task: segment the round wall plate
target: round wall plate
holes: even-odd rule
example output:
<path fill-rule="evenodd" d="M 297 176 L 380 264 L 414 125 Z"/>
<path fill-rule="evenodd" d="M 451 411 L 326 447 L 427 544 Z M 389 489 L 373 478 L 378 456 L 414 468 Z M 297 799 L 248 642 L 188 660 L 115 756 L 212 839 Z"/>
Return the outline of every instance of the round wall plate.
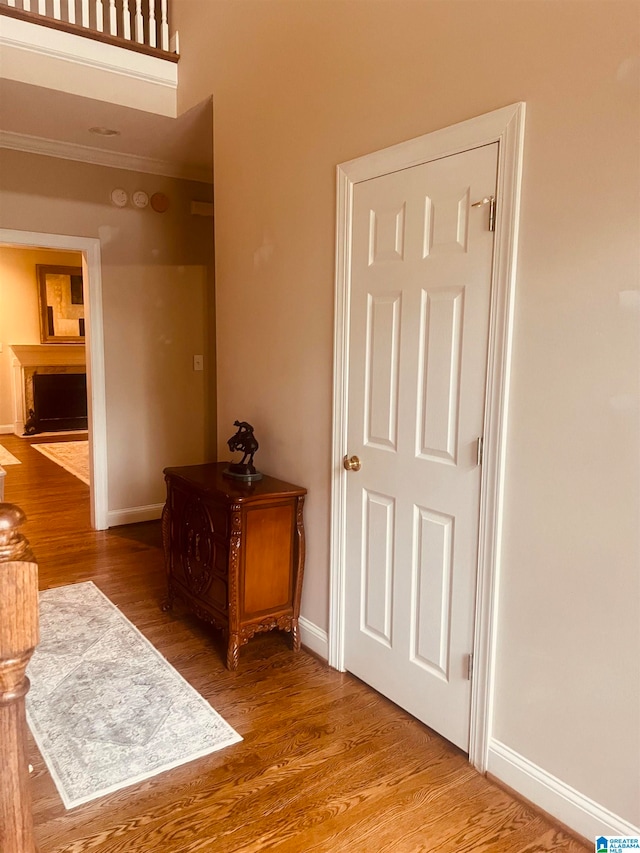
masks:
<path fill-rule="evenodd" d="M 142 209 L 146 207 L 149 203 L 149 197 L 147 193 L 141 190 L 140 190 L 133 193 L 132 200 L 134 205 L 138 208 Z"/>
<path fill-rule="evenodd" d="M 158 192 L 152 195 L 150 200 L 152 209 L 157 212 L 162 213 L 168 209 L 169 205 L 169 200 L 167 196 L 163 193 Z"/>
<path fill-rule="evenodd" d="M 116 188 L 111 191 L 111 200 L 114 205 L 118 207 L 125 207 L 128 202 L 128 194 L 124 189 L 120 188 Z"/>

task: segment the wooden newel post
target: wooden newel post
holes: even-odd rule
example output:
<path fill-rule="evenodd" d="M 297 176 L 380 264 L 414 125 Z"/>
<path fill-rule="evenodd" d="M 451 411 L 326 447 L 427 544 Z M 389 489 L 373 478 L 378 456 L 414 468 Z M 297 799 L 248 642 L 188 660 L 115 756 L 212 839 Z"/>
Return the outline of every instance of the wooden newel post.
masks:
<path fill-rule="evenodd" d="M 0 503 L 0 850 L 4 853 L 34 853 L 35 849 L 27 751 L 27 726 L 25 712 L 25 697 L 29 688 L 26 667 L 39 640 L 38 595 L 38 570 L 27 541 L 18 531 L 26 519 L 19 507 L 9 503 Z"/>

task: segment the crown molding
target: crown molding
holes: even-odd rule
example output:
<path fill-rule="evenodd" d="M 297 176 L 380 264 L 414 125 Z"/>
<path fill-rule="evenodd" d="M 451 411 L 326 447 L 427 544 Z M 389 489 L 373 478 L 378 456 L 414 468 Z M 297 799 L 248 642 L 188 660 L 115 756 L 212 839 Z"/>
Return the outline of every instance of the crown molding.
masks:
<path fill-rule="evenodd" d="M 212 183 L 212 170 L 144 156 L 104 150 L 88 146 L 0 130 L 0 148 L 24 152 L 125 170 L 206 183 Z"/>

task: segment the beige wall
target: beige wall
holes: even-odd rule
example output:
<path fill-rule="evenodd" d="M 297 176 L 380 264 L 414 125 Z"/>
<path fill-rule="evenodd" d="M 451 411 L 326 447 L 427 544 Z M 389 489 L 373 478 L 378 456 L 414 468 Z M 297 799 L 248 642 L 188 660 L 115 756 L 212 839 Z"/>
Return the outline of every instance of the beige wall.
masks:
<path fill-rule="evenodd" d="M 77 253 L 10 248 L 0 246 L 0 341 L 2 345 L 0 355 L 0 430 L 13 432 L 14 414 L 12 360 L 10 349 L 10 344 L 40 344 L 40 333 L 37 272 L 36 264 L 80 266 L 83 258 Z"/>
<path fill-rule="evenodd" d="M 638 305 L 638 3 L 401 0 L 268 0 L 175 0 L 173 17 L 181 36 L 179 104 L 181 111 L 214 93 L 219 436 L 225 439 L 235 417 L 253 421 L 260 442 L 259 467 L 308 487 L 308 558 L 302 614 L 324 629 L 328 621 L 331 405 L 336 164 L 517 101 L 527 101 L 527 123 L 500 601 L 494 735 L 513 750 L 629 821 L 640 822 L 640 729 L 639 686 Z"/>
<path fill-rule="evenodd" d="M 107 440 L 109 483 L 108 507 L 110 512 L 162 503 L 165 495 L 162 469 L 167 465 L 195 464 L 215 457 L 215 354 L 210 344 L 214 325 L 212 220 L 190 215 L 190 200 L 211 201 L 211 189 L 208 185 L 4 150 L 0 152 L 0 228 L 98 238 L 101 244 L 106 384 Z M 119 210 L 110 203 L 110 191 L 117 186 L 128 191 L 164 192 L 171 202 L 165 214 L 128 207 Z M 193 372 L 193 354 L 205 355 L 205 371 Z"/>
<path fill-rule="evenodd" d="M 210 443 L 208 406 L 212 404 L 206 388 L 207 374 L 192 369 L 193 354 L 203 354 L 208 331 L 206 268 L 202 265 L 139 265 L 116 265 L 110 270 L 112 282 L 103 292 L 105 315 L 105 350 L 107 354 L 107 427 L 109 448 L 117 448 L 109 457 L 110 508 L 117 499 L 119 507 L 136 507 L 165 501 L 165 488 L 162 471 L 165 466 L 196 464 L 215 458 L 215 446 Z"/>

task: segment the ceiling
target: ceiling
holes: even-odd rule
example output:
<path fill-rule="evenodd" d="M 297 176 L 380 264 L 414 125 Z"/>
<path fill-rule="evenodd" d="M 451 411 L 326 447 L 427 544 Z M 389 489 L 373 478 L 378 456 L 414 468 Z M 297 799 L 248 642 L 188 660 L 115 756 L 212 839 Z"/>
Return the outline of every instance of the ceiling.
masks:
<path fill-rule="evenodd" d="M 210 99 L 196 106 L 176 119 L 7 79 L 0 79 L 0 146 L 52 153 L 55 149 L 66 153 L 56 155 L 109 165 L 109 158 L 121 167 L 210 181 L 212 177 L 212 103 Z M 120 131 L 117 136 L 99 136 L 89 132 L 89 127 L 104 127 Z M 49 142 L 62 143 L 52 147 Z"/>

